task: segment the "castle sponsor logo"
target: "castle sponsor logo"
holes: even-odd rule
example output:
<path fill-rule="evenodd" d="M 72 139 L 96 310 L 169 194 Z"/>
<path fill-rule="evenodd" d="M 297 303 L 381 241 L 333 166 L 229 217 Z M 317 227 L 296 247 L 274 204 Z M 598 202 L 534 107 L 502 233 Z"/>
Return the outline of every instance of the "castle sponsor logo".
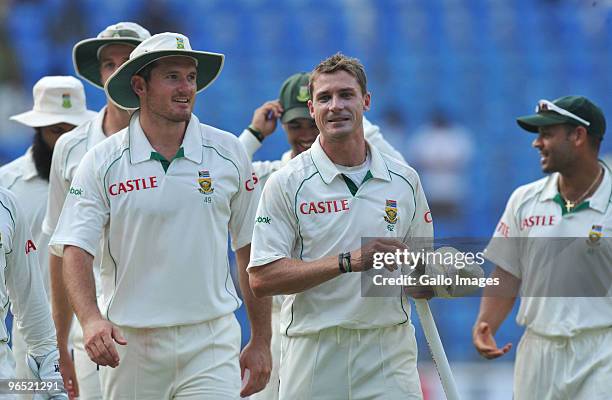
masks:
<path fill-rule="evenodd" d="M 554 225 L 555 221 L 555 215 L 538 215 L 532 216 L 534 215 L 522 219 L 520 226 L 520 230 L 525 230 L 532 227 L 537 226 L 550 226 Z"/>
<path fill-rule="evenodd" d="M 339 200 L 333 200 L 313 202 L 304 202 L 299 205 L 299 209 L 301 213 L 306 215 L 313 214 L 336 213 L 344 212 L 349 211 L 348 199 L 341 199 Z"/>
<path fill-rule="evenodd" d="M 158 187 L 157 178 L 156 176 L 152 176 L 145 178 L 141 178 L 129 179 L 121 182 L 110 184 L 108 191 L 111 196 L 116 196 L 121 194 L 125 194 L 133 191 L 137 191 L 156 188 Z"/>

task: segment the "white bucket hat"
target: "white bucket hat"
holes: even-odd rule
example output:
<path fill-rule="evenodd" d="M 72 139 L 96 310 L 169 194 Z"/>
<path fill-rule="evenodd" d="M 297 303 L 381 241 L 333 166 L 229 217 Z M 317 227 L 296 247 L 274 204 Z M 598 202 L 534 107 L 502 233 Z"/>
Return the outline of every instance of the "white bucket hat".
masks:
<path fill-rule="evenodd" d="M 130 55 L 130 59 L 121 66 L 107 81 L 105 87 L 108 98 L 119 107 L 128 110 L 138 109 L 140 105 L 138 96 L 133 92 L 131 85 L 131 77 L 147 65 L 161 58 L 173 56 L 186 56 L 195 60 L 197 64 L 197 92 L 201 91 L 211 84 L 218 76 L 223 66 L 224 60 L 223 54 L 192 50 L 189 40 L 186 36 L 176 33 L 167 32 L 154 35 L 140 44 Z"/>
<path fill-rule="evenodd" d="M 100 72 L 100 64 L 99 57 L 100 51 L 104 46 L 112 44 L 127 44 L 136 47 L 144 40 L 151 37 L 150 32 L 138 24 L 131 22 L 120 22 L 106 28 L 94 38 L 86 39 L 79 42 L 73 47 L 73 62 L 76 74 L 102 90 L 104 86 L 101 81 Z"/>
<path fill-rule="evenodd" d="M 48 76 L 40 79 L 33 87 L 33 93 L 34 105 L 32 110 L 19 114 L 10 117 L 9 119 L 31 127 L 43 127 L 62 123 L 66 123 L 77 126 L 82 124 L 92 119 L 96 116 L 96 112 L 87 110 L 84 88 L 82 83 L 77 79 L 71 76 Z"/>

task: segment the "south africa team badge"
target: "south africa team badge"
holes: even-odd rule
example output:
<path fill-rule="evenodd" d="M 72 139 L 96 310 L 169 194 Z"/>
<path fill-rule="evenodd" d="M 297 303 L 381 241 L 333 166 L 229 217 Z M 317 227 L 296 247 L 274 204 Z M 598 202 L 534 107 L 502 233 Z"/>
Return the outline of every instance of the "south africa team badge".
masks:
<path fill-rule="evenodd" d="M 71 98 L 69 93 L 66 93 L 62 94 L 62 107 L 65 108 L 70 108 L 72 107 Z"/>
<path fill-rule="evenodd" d="M 386 200 L 385 213 L 384 219 L 387 223 L 391 225 L 395 225 L 397 222 L 399 218 L 398 216 L 397 203 L 395 200 Z"/>
<path fill-rule="evenodd" d="M 593 225 L 589 233 L 587 243 L 590 246 L 595 246 L 599 245 L 599 241 L 603 235 L 602 229 L 603 230 L 601 225 Z"/>
<path fill-rule="evenodd" d="M 199 185 L 199 192 L 203 194 L 209 194 L 213 193 L 214 189 L 212 186 L 213 183 L 208 170 L 200 170 L 199 173 L 198 181 Z"/>

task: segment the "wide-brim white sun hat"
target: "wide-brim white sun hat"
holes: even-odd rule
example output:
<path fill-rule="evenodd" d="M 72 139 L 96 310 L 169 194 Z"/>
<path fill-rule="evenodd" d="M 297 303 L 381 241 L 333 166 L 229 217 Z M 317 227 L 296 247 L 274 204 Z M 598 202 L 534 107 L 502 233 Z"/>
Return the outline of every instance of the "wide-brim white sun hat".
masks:
<path fill-rule="evenodd" d="M 74 46 L 72 54 L 74 67 L 77 75 L 100 89 L 104 88 L 100 74 L 100 62 L 99 58 L 101 49 L 105 46 L 113 44 L 127 44 L 136 47 L 144 40 L 151 37 L 150 32 L 138 24 L 131 22 L 121 22 L 109 26 L 99 33 L 96 38 L 91 38 L 80 41 Z"/>
<path fill-rule="evenodd" d="M 65 123 L 77 126 L 82 124 L 94 118 L 97 113 L 87 109 L 86 104 L 85 91 L 82 83 L 74 77 L 70 76 L 47 76 L 40 79 L 33 87 L 33 109 L 26 112 L 11 116 L 9 119 L 30 127 L 43 127 L 61 123 Z"/>
<path fill-rule="evenodd" d="M 121 66 L 107 81 L 105 88 L 108 98 L 119 107 L 128 110 L 138 109 L 140 105 L 138 96 L 132 91 L 131 80 L 132 76 L 149 64 L 159 59 L 174 56 L 185 56 L 196 60 L 197 78 L 196 82 L 197 86 L 196 92 L 200 92 L 212 83 L 217 78 L 221 71 L 224 63 L 224 54 L 192 50 L 189 40 L 185 35 L 175 33 L 166 32 L 154 35 L 140 44 L 130 55 L 130 59 Z"/>

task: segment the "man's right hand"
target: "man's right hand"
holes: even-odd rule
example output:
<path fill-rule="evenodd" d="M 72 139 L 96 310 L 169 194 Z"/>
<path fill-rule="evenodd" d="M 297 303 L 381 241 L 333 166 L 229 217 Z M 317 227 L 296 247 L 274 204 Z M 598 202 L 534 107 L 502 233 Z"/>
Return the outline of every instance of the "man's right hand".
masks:
<path fill-rule="evenodd" d="M 64 383 L 64 387 L 68 394 L 70 400 L 75 399 L 79 397 L 79 392 L 78 383 L 73 360 L 71 355 L 67 348 L 59 351 L 59 363 L 60 373 L 62 377 Z"/>
<path fill-rule="evenodd" d="M 501 348 L 498 348 L 492 332 L 487 322 L 480 322 L 473 328 L 473 343 L 480 355 L 485 358 L 490 359 L 495 359 L 509 352 L 512 347 L 512 343 L 508 343 Z"/>
<path fill-rule="evenodd" d="M 392 253 L 394 254 L 397 249 L 403 250 L 409 248 L 403 242 L 397 239 L 387 238 L 378 238 L 369 242 L 358 250 L 351 253 L 351 267 L 353 272 L 361 272 L 369 270 L 373 267 L 373 259 L 375 253 Z M 385 268 L 391 271 L 395 270 L 399 267 L 394 264 L 389 266 L 385 264 Z"/>
<path fill-rule="evenodd" d="M 275 131 L 277 123 L 277 119 L 280 118 L 284 110 L 278 100 L 268 101 L 258 108 L 254 112 L 250 126 L 266 137 L 273 133 Z"/>
<path fill-rule="evenodd" d="M 123 336 L 118 327 L 101 317 L 83 325 L 84 345 L 87 352 L 91 360 L 101 366 L 109 366 L 114 368 L 118 366 L 120 359 L 114 343 L 115 342 L 121 345 L 126 345 L 127 341 Z"/>

